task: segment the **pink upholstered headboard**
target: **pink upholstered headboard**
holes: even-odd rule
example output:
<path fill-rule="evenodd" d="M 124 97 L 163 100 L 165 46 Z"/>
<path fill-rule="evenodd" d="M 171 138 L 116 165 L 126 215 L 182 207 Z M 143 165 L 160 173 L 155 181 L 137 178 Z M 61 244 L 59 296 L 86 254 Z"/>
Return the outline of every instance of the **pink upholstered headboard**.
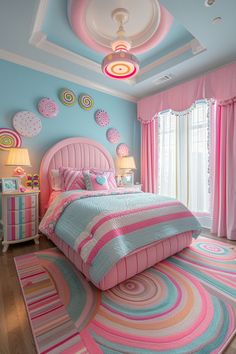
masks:
<path fill-rule="evenodd" d="M 46 210 L 51 191 L 49 180 L 49 174 L 51 169 L 56 169 L 62 166 L 64 167 L 89 168 L 100 168 L 106 170 L 110 169 L 115 171 L 114 162 L 112 157 L 108 151 L 100 144 L 92 140 L 85 138 L 75 137 L 71 138 L 65 139 L 56 144 L 47 151 L 42 160 L 40 168 L 40 215 L 43 216 Z"/>

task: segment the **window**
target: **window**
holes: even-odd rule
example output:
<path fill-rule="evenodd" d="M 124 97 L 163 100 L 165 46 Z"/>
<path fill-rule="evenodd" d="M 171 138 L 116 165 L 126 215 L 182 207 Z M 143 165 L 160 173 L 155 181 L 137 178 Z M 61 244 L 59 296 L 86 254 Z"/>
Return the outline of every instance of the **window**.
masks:
<path fill-rule="evenodd" d="M 183 203 L 190 208 L 191 211 L 200 216 L 209 215 L 210 209 L 209 170 L 209 145 L 210 140 L 209 121 L 210 101 L 202 100 L 197 102 L 188 110 L 181 112 L 175 112 L 170 110 L 159 113 L 158 118 L 158 127 L 157 131 L 158 137 L 158 193 L 179 199 Z"/>

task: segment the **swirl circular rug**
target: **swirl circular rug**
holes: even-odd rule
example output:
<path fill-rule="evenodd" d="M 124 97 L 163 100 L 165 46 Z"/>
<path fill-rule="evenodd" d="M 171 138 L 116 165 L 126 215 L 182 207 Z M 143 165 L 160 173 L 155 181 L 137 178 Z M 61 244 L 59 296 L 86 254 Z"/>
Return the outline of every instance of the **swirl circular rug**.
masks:
<path fill-rule="evenodd" d="M 57 249 L 52 249 L 18 257 L 15 260 L 17 269 L 33 331 L 39 353 L 61 352 L 66 353 L 98 353 L 112 354 L 119 353 L 173 353 L 177 354 L 190 353 L 220 353 L 235 331 L 236 325 L 236 250 L 233 246 L 201 237 L 199 237 L 189 248 L 126 281 L 107 291 L 100 291 L 90 284 Z"/>

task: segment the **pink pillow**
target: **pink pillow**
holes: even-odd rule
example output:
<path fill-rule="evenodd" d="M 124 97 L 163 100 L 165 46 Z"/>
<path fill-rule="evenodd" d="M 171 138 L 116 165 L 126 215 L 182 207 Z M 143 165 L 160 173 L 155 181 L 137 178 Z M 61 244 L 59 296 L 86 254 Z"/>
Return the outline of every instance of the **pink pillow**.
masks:
<path fill-rule="evenodd" d="M 63 168 L 62 166 L 59 170 L 62 177 L 62 189 L 65 191 L 71 190 L 86 189 L 85 183 L 84 181 L 83 172 L 82 170 L 78 170 L 71 168 Z"/>
<path fill-rule="evenodd" d="M 117 188 L 117 184 L 115 178 L 114 172 L 112 171 L 106 171 L 98 169 L 90 169 L 90 172 L 96 175 L 102 175 L 106 176 L 109 187 L 109 189 L 112 189 Z"/>
<path fill-rule="evenodd" d="M 86 185 L 86 189 L 91 191 L 92 190 L 106 190 L 110 189 L 109 186 L 107 177 L 105 173 L 101 174 L 96 174 L 89 172 L 84 172 L 83 174 L 85 183 Z"/>

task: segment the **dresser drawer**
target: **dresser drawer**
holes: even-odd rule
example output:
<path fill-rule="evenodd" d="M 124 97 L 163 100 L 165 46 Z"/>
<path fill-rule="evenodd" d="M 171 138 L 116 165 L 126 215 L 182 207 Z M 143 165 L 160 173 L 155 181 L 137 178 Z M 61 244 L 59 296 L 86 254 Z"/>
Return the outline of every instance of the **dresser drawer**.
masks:
<path fill-rule="evenodd" d="M 36 227 L 36 223 L 34 222 L 28 222 L 30 223 L 26 223 L 17 225 L 8 225 L 7 228 L 7 240 L 10 241 L 19 240 L 30 237 L 34 236 L 37 232 Z"/>
<path fill-rule="evenodd" d="M 21 210 L 30 208 L 34 208 L 36 205 L 37 200 L 37 196 L 35 195 L 21 195 L 19 196 L 11 196 L 7 197 L 7 208 L 9 211 L 14 210 Z"/>
<path fill-rule="evenodd" d="M 36 220 L 36 208 L 27 208 L 29 209 L 12 210 L 8 210 L 7 213 L 7 224 L 10 225 L 16 225 L 28 223 Z"/>

